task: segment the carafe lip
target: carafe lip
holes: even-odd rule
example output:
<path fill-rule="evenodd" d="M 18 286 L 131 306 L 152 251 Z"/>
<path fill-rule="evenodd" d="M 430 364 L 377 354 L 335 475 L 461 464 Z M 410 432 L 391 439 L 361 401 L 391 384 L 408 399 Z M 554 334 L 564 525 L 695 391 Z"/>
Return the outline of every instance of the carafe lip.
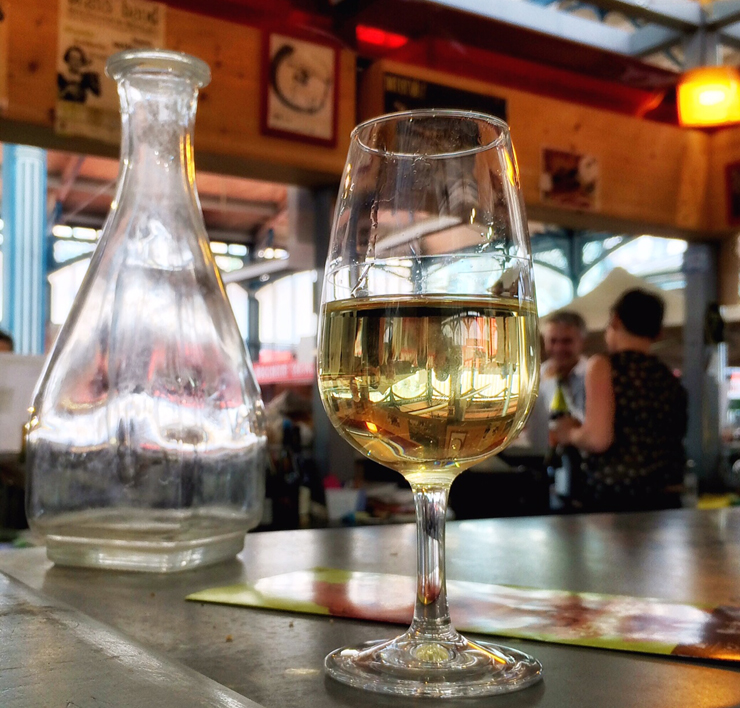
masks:
<path fill-rule="evenodd" d="M 210 68 L 206 62 L 194 56 L 178 51 L 155 49 L 132 49 L 119 52 L 110 56 L 106 64 L 106 74 L 113 79 L 118 81 L 125 76 L 135 73 L 142 74 L 178 75 L 190 79 L 197 88 L 201 88 L 209 84 L 211 79 Z"/>

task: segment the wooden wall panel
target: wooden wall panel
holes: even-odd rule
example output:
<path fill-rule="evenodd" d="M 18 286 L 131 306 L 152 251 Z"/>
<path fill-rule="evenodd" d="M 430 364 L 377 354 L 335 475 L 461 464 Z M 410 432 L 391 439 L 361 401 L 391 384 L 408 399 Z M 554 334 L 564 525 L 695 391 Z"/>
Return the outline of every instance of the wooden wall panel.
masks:
<path fill-rule="evenodd" d="M 706 207 L 704 217 L 707 230 L 722 238 L 718 271 L 719 295 L 721 304 L 734 305 L 740 304 L 740 279 L 738 273 L 740 269 L 740 258 L 738 252 L 738 239 L 740 235 L 740 225 L 730 223 L 728 212 L 728 204 L 726 178 L 726 166 L 740 160 L 740 128 L 734 127 L 716 131 L 711 136 L 710 144 Z"/>
<path fill-rule="evenodd" d="M 330 183 L 337 179 L 342 170 L 351 130 L 355 123 L 355 54 L 343 49 L 340 55 L 340 97 L 338 109 L 338 138 L 336 147 L 331 149 L 299 142 L 263 136 L 259 131 L 261 59 L 261 32 L 255 28 L 168 8 L 166 22 L 166 47 L 194 54 L 208 62 L 213 74 L 213 81 L 202 93 L 196 125 L 196 156 L 210 169 L 304 184 Z M 10 0 L 9 104 L 0 121 L 0 140 L 17 139 L 18 125 L 28 124 L 36 130 L 25 131 L 35 143 L 52 147 L 78 149 L 100 154 L 115 154 L 117 148 L 90 141 L 64 138 L 53 134 L 56 88 L 57 0 Z"/>
<path fill-rule="evenodd" d="M 645 232 L 699 239 L 731 239 L 740 228 L 728 224 L 724 170 L 727 163 L 740 161 L 740 127 L 711 134 L 643 120 L 420 67 L 381 60 L 364 73 L 360 94 L 361 119 L 383 112 L 382 74 L 389 71 L 506 99 L 530 217 L 574 227 Z M 260 31 L 254 28 L 167 8 L 167 47 L 193 53 L 208 61 L 213 72 L 213 83 L 202 92 L 196 128 L 196 152 L 199 168 L 306 185 L 328 184 L 337 180 L 342 169 L 351 129 L 356 121 L 355 54 L 341 51 L 338 142 L 335 150 L 263 136 L 259 133 Z M 117 146 L 54 135 L 53 128 L 56 86 L 57 0 L 6 0 L 10 7 L 9 108 L 0 115 L 0 139 L 105 155 L 117 155 Z M 602 173 L 600 204 L 597 212 L 577 212 L 542 204 L 539 192 L 541 149 L 546 146 L 598 156 Z M 737 259 L 733 242 L 723 246 L 722 300 L 737 302 Z"/>
<path fill-rule="evenodd" d="M 740 297 L 739 293 L 740 281 L 739 277 L 740 261 L 738 254 L 738 235 L 731 234 L 724 237 L 721 243 L 718 268 L 718 294 L 720 303 L 726 305 L 733 305 L 740 304 Z"/>
<path fill-rule="evenodd" d="M 360 96 L 360 117 L 367 118 L 382 111 L 382 74 L 390 72 L 506 99 L 513 140 L 517 153 L 525 199 L 531 216 L 579 228 L 624 228 L 637 233 L 644 231 L 676 235 L 703 236 L 710 137 L 702 132 L 639 119 L 447 74 L 438 71 L 381 61 L 372 66 L 363 79 Z M 543 146 L 594 155 L 599 159 L 602 173 L 600 203 L 598 212 L 579 212 L 542 205 L 539 191 L 541 152 Z"/>
<path fill-rule="evenodd" d="M 707 226 L 710 230 L 718 232 L 729 232 L 740 229 L 737 224 L 733 225 L 729 223 L 726 182 L 726 166 L 740 161 L 740 128 L 735 127 L 719 130 L 711 136 L 710 165 L 710 174 L 708 186 L 708 193 L 706 217 Z"/>

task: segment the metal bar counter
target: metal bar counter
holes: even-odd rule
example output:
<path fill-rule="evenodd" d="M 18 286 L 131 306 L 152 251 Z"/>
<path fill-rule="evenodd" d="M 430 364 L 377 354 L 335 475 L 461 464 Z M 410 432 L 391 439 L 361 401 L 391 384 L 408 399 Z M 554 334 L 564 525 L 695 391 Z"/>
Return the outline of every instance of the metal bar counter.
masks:
<path fill-rule="evenodd" d="M 415 570 L 414 525 L 248 534 L 245 549 L 237 560 L 208 568 L 167 576 L 73 569 L 51 566 L 41 548 L 0 552 L 0 570 L 68 605 L 268 708 L 310 708 L 418 705 L 418 701 L 370 694 L 335 683 L 322 675 L 323 656 L 340 645 L 396 635 L 399 627 L 350 620 L 187 602 L 184 596 L 195 591 L 318 566 L 413 575 Z M 447 526 L 448 578 L 553 589 L 653 597 L 675 601 L 740 605 L 740 508 L 711 511 L 682 510 L 636 514 L 520 518 L 457 522 Z M 545 669 L 545 681 L 518 693 L 482 699 L 443 700 L 443 706 L 489 705 L 498 708 L 624 708 L 630 706 L 709 708 L 740 706 L 740 669 L 727 664 L 524 641 L 502 640 L 539 658 Z M 0 670 L 0 695 L 12 678 Z"/>
<path fill-rule="evenodd" d="M 0 573 L 0 704 L 5 708 L 36 708 L 58 706 L 66 708 L 87 708 L 111 706 L 131 708 L 187 708 L 259 708 L 256 704 L 235 694 L 217 683 L 134 642 L 103 624 L 31 590 L 15 580 Z"/>

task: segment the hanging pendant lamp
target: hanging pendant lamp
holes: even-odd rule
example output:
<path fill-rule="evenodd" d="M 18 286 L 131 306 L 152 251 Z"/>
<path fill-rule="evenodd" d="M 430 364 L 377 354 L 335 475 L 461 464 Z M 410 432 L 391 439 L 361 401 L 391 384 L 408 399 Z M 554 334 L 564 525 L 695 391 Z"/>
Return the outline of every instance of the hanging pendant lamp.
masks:
<path fill-rule="evenodd" d="M 717 127 L 740 122 L 740 75 L 736 68 L 728 66 L 703 66 L 684 72 L 677 89 L 679 123 L 686 127 Z"/>

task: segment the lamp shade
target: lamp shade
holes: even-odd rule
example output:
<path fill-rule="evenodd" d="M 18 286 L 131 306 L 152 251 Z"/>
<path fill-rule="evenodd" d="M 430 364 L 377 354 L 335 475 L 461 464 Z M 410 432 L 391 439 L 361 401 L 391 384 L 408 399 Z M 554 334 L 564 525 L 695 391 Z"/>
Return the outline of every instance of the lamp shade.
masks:
<path fill-rule="evenodd" d="M 682 126 L 693 127 L 708 127 L 725 125 L 740 122 L 740 75 L 735 68 L 726 66 L 720 67 L 701 67 L 686 72 L 682 77 L 677 89 L 679 122 Z"/>

